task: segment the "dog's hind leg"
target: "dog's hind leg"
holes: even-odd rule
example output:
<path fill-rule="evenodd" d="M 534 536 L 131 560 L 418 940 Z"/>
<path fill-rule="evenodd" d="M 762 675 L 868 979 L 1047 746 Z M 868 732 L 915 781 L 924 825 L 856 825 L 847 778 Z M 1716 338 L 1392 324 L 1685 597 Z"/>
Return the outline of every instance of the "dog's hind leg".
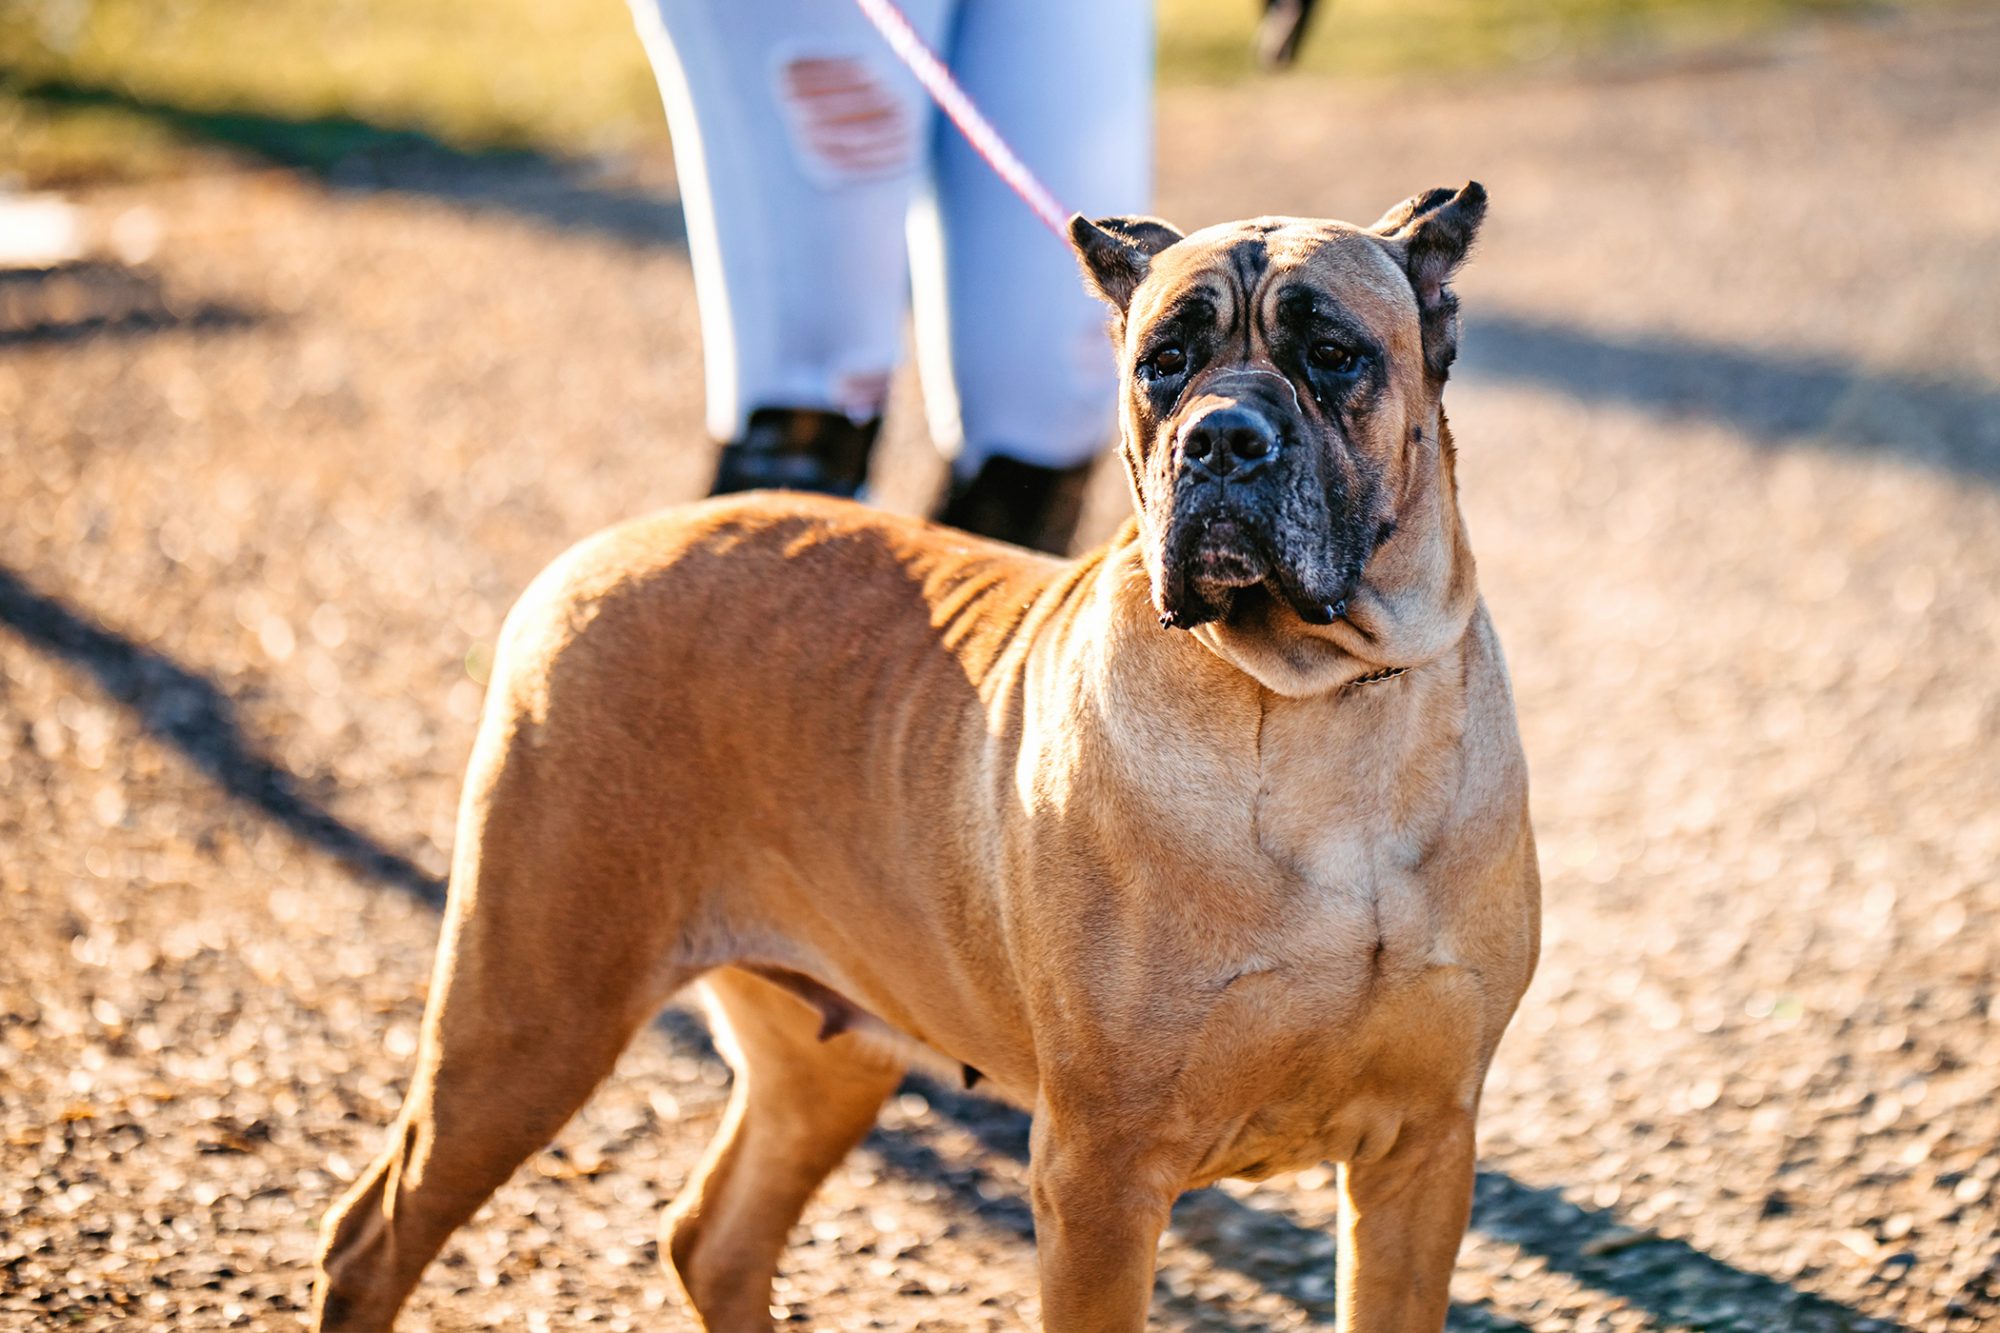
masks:
<path fill-rule="evenodd" d="M 678 904 L 668 894 L 632 892 L 641 875 L 632 853 L 596 834 L 588 806 L 554 800 L 543 755 L 483 735 L 462 813 L 452 883 L 412 1086 L 387 1148 L 326 1218 L 315 1297 L 316 1328 L 384 1330 L 441 1245 L 528 1156 L 549 1142 L 608 1072 L 634 1031 L 653 1016 L 677 982 L 668 954 Z"/>
<path fill-rule="evenodd" d="M 714 1333 L 769 1333 L 771 1280 L 787 1236 L 815 1188 L 873 1126 L 881 1103 L 898 1084 L 904 1067 L 896 1057 L 852 1032 L 820 1040 L 824 1015 L 791 992 L 736 968 L 710 973 L 703 982 L 719 1045 L 736 1074 L 727 1116 L 701 1167 L 668 1212 L 662 1249 L 704 1327 Z"/>

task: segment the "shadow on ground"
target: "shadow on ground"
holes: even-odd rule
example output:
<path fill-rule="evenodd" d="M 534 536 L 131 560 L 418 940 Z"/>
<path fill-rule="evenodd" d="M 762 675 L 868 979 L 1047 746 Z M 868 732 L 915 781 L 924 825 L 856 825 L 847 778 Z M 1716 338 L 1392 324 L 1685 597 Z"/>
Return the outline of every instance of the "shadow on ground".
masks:
<path fill-rule="evenodd" d="M 45 269 L 0 270 L 0 348 L 67 342 L 94 336 L 138 336 L 173 330 L 216 332 L 247 329 L 261 322 L 262 316 L 236 306 L 212 301 L 181 302 L 168 293 L 157 274 L 104 261 L 84 261 Z"/>
<path fill-rule="evenodd" d="M 443 903 L 444 883 L 369 835 L 356 829 L 301 792 L 300 779 L 276 761 L 238 723 L 235 702 L 212 681 L 153 648 L 137 643 L 25 583 L 16 573 L 0 565 L 0 624 L 35 648 L 86 673 L 108 697 L 123 706 L 149 735 L 172 746 L 227 796 L 260 813 L 364 879 L 403 891 L 434 907 Z"/>
<path fill-rule="evenodd" d="M 1886 452 L 1926 466 L 1995 485 L 2000 477 L 2000 386 L 1961 378 L 1925 378 L 1873 370 L 1830 358 L 1817 358 L 1658 334 L 1603 335 L 1518 315 L 1482 314 L 1469 320 L 1463 364 L 1466 374 L 1540 384 L 1583 402 L 1619 404 L 1662 416 L 1713 420 L 1759 446 L 1793 442 L 1818 443 L 1859 453 Z"/>
<path fill-rule="evenodd" d="M 1899 1325 L 1730 1264 L 1679 1240 L 1629 1231 L 1610 1213 L 1569 1202 L 1558 1190 L 1527 1185 L 1499 1171 L 1480 1171 L 1472 1226 L 1486 1236 L 1515 1246 L 1585 1285 L 1619 1296 L 1663 1325 L 1710 1326 L 1725 1317 L 1734 1325 L 1793 1330 L 1842 1330 L 1864 1326 L 1880 1333 L 1911 1333 Z M 1288 1214 L 1277 1191 L 1267 1191 L 1246 1203 L 1217 1188 L 1188 1193 L 1176 1206 L 1174 1230 L 1217 1262 L 1269 1288 L 1285 1291 L 1313 1270 L 1298 1258 L 1311 1254 L 1326 1233 Z M 1032 1237 L 1032 1221 L 1026 1201 L 1000 1191 L 977 1169 L 943 1167 L 921 1142 L 877 1132 L 868 1143 L 890 1166 L 947 1186 L 964 1206 L 996 1225 Z M 1010 1107 L 972 1097 L 918 1076 L 908 1084 L 994 1155 L 1025 1163 L 1028 1155 L 1029 1117 Z M 1524 1326 L 1483 1305 L 1455 1308 L 1455 1321 L 1508 1333 Z M 680 1045 L 712 1054 L 696 1022 L 676 1013 L 662 1023 Z M 1299 1301 L 1314 1323 L 1332 1325 L 1336 1314 L 1331 1299 Z"/>
<path fill-rule="evenodd" d="M 0 622 L 28 645 L 85 673 L 151 735 L 177 749 L 221 791 L 330 855 L 364 880 L 410 894 L 433 908 L 442 905 L 444 884 L 411 861 L 301 793 L 301 782 L 243 730 L 230 697 L 213 682 L 157 649 L 131 640 L 0 566 Z M 1473 1226 L 1594 1288 L 1613 1293 L 1664 1324 L 1704 1327 L 1723 1317 L 1775 1329 L 1910 1333 L 1900 1326 L 1730 1264 L 1676 1239 L 1626 1236 L 1612 1215 L 1569 1202 L 1558 1193 L 1487 1170 L 1479 1178 Z M 1174 1228 L 1181 1238 L 1266 1288 L 1290 1294 L 1324 1248 L 1323 1233 L 1287 1214 L 1276 1191 L 1252 1204 L 1213 1189 L 1190 1193 L 1176 1208 Z M 876 1130 L 867 1144 L 890 1169 L 938 1184 L 986 1225 L 1024 1239 L 1033 1234 L 1031 1210 L 1018 1192 L 977 1165 L 948 1160 L 918 1133 Z M 990 1154 L 1023 1164 L 1028 1156 L 1028 1117 L 1017 1111 L 913 1075 L 907 1085 Z M 698 1020 L 672 1009 L 655 1026 L 681 1051 L 713 1062 L 718 1056 Z M 1455 1311 L 1460 1326 L 1516 1333 L 1524 1326 L 1483 1305 Z M 1298 1302 L 1316 1325 L 1335 1321 L 1331 1297 L 1301 1297 Z M 1163 1290 L 1163 1308 L 1195 1307 Z"/>
<path fill-rule="evenodd" d="M 204 110 L 143 96 L 125 88 L 68 81 L 28 80 L 0 65 L 0 92 L 54 110 L 69 108 L 110 110 L 146 119 L 187 140 L 247 152 L 271 162 L 312 173 L 334 189 L 419 195 L 455 205 L 469 212 L 504 214 L 566 231 L 597 235 L 639 246 L 682 246 L 686 242 L 678 201 L 672 194 L 609 186 L 595 180 L 590 165 L 517 148 L 471 151 L 451 146 L 422 131 L 376 124 L 347 116 L 296 117 L 251 110 Z"/>

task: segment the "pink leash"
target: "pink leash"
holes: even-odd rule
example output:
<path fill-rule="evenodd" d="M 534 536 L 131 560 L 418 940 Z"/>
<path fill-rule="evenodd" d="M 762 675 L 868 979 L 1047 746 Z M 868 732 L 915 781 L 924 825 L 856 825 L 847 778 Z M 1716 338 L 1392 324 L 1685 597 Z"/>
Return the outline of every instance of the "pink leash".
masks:
<path fill-rule="evenodd" d="M 924 43 L 894 0 L 855 0 L 860 9 L 978 154 L 1057 237 L 1067 243 L 1069 210 L 1062 207 L 978 109 L 935 53 Z"/>

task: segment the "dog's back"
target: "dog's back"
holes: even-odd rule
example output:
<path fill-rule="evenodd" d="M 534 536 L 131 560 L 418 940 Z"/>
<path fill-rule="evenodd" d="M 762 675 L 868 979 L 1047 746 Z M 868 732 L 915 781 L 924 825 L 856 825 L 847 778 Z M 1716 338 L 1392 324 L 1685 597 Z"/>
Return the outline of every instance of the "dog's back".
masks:
<path fill-rule="evenodd" d="M 752 921 L 792 917 L 800 894 L 819 902 L 831 929 L 858 958 L 917 938 L 950 939 L 972 893 L 999 863 L 1021 711 L 1022 656 L 1043 616 L 1084 569 L 917 521 L 815 496 L 758 495 L 696 504 L 619 526 L 581 543 L 547 568 L 507 617 L 465 806 L 545 830 L 586 828 L 576 845 L 607 863 L 576 872 L 621 892 L 672 896 L 693 908 L 674 925 L 684 938 L 674 954 L 692 970 L 753 956 L 785 963 L 787 942 L 744 938 Z M 923 1031 L 912 1014 L 879 1015 L 905 1032 Z"/>

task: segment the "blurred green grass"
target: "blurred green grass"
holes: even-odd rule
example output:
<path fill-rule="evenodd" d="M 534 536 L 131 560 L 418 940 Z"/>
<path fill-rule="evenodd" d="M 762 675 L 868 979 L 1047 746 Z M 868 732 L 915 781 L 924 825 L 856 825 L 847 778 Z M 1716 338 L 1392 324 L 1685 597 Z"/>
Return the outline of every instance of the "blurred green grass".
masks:
<path fill-rule="evenodd" d="M 147 173 L 172 164 L 186 143 L 218 142 L 267 151 L 307 166 L 326 166 L 368 141 L 370 128 L 420 135 L 457 150 L 530 149 L 572 156 L 616 152 L 665 135 L 657 95 L 627 11 L 617 0 L 0 0 L 0 170 L 39 185 Z M 285 142 L 255 143 L 258 129 Z"/>
<path fill-rule="evenodd" d="M 205 145 L 246 149 L 296 165 L 326 169 L 364 148 L 424 145 L 461 153 L 521 149 L 564 156 L 614 155 L 664 144 L 665 128 L 651 76 L 621 0 L 0 0 L 0 184 L 55 186 L 174 170 Z M 1950 0 L 1324 0 L 1295 77 L 1398 78 L 1723 46 L 1814 16 L 1859 14 Z M 1160 0 L 1161 70 L 1165 82 L 1228 82 L 1251 74 L 1250 39 L 1258 9 L 1251 0 Z"/>

